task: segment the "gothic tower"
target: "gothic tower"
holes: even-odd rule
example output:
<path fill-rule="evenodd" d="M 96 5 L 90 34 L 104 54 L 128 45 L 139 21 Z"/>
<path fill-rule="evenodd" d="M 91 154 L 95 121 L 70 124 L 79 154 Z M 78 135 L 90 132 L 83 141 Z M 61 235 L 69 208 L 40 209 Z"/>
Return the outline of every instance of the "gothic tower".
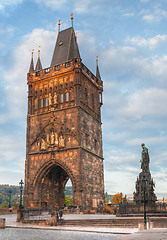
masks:
<path fill-rule="evenodd" d="M 27 135 L 26 148 L 25 177 L 25 183 L 24 204 L 26 208 L 47 206 L 54 207 L 64 207 L 64 191 L 65 185 L 69 178 L 72 182 L 73 194 L 73 205 L 77 206 L 81 206 L 85 209 L 96 209 L 99 205 L 104 203 L 104 187 L 103 164 L 102 138 L 101 119 L 101 112 L 103 83 L 100 76 L 98 65 L 96 71 L 96 76 L 83 64 L 81 59 L 73 26 L 65 30 L 59 31 L 50 67 L 43 69 L 40 58 L 40 52 L 39 52 L 36 66 L 34 70 L 33 55 L 31 62 L 29 72 L 27 75 L 28 93 Z"/>

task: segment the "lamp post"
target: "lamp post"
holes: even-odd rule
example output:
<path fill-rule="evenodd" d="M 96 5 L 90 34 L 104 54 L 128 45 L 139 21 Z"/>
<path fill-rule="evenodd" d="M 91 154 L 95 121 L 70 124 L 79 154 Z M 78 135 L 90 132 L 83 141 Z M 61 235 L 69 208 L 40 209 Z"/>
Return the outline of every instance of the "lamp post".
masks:
<path fill-rule="evenodd" d="M 108 193 L 106 191 L 106 203 L 108 203 Z"/>
<path fill-rule="evenodd" d="M 143 186 L 143 194 L 144 208 L 144 223 L 146 226 L 146 193 L 147 179 L 146 180 L 145 175 L 143 175 L 143 180 L 142 178 Z"/>
<path fill-rule="evenodd" d="M 24 184 L 22 180 L 22 178 L 20 182 L 19 181 L 20 191 L 20 202 L 19 209 L 22 209 L 23 208 L 22 201 L 23 185 Z"/>
<path fill-rule="evenodd" d="M 11 208 L 11 196 L 12 192 L 13 191 L 9 190 L 9 206 L 7 207 Z"/>

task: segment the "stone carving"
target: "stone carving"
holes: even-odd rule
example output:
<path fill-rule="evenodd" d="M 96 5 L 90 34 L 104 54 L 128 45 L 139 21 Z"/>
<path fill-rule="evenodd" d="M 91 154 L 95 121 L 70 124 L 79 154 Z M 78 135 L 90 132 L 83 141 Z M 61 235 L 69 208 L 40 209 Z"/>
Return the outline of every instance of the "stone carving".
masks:
<path fill-rule="evenodd" d="M 49 93 L 48 102 L 49 105 L 52 105 L 52 95 L 53 94 Z"/>
<path fill-rule="evenodd" d="M 54 138 L 55 136 L 53 130 L 50 137 L 51 139 L 51 144 L 54 144 Z"/>
<path fill-rule="evenodd" d="M 47 134 L 47 143 L 49 146 L 50 143 L 49 134 Z"/>
<path fill-rule="evenodd" d="M 46 150 L 46 143 L 44 139 L 42 137 L 41 146 L 41 150 Z"/>
<path fill-rule="evenodd" d="M 57 104 L 57 95 L 55 91 L 54 96 L 54 104 Z"/>
<path fill-rule="evenodd" d="M 146 173 L 149 172 L 149 161 L 150 163 L 148 149 L 146 148 L 144 143 L 141 144 L 143 151 L 142 149 L 141 161 L 140 159 L 141 165 L 141 167 L 142 171 Z"/>
<path fill-rule="evenodd" d="M 56 132 L 55 135 L 55 145 L 58 145 L 58 136 Z"/>
<path fill-rule="evenodd" d="M 64 139 L 62 135 L 60 135 L 59 140 L 59 147 L 64 147 Z"/>

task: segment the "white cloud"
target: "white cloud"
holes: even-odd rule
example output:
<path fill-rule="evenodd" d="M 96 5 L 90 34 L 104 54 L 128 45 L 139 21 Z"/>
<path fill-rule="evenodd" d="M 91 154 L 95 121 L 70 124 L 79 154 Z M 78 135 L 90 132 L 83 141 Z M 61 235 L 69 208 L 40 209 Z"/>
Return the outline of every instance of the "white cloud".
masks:
<path fill-rule="evenodd" d="M 125 112 L 128 113 L 128 116 L 136 116 L 138 119 L 144 116 L 159 116 L 157 117 L 167 116 L 167 109 L 164 103 L 167 102 L 167 89 L 163 89 L 151 88 L 149 89 L 139 90 L 134 93 L 133 92 L 131 96 L 130 94 L 128 101 L 128 104 L 125 109 Z M 122 112 L 120 108 L 120 110 L 120 115 Z"/>
<path fill-rule="evenodd" d="M 16 182 L 12 182 L 12 179 L 9 175 L 14 176 L 12 175 L 16 174 L 17 181 L 21 173 L 24 173 L 25 155 L 25 139 L 26 131 L 27 97 L 27 86 L 26 73 L 28 72 L 31 58 L 31 52 L 34 47 L 36 49 L 34 58 L 34 62 L 36 63 L 38 46 L 41 45 L 41 60 L 44 67 L 49 66 L 50 64 L 55 42 L 56 42 L 56 32 L 52 31 L 48 31 L 41 29 L 35 29 L 29 34 L 28 34 L 22 38 L 19 44 L 15 47 L 14 51 L 9 53 L 8 59 L 11 59 L 5 63 L 8 71 L 4 71 L 1 77 L 3 79 L 4 85 L 2 100 L 7 110 L 0 113 L 1 136 L 0 139 L 0 165 L 4 168 L 3 172 L 10 172 L 6 178 L 1 171 L 0 178 L 0 182 L 3 183 L 5 178 L 10 180 L 5 183 L 16 184 Z M 9 167 L 15 169 L 19 169 L 13 172 L 8 171 Z M 9 127 L 11 128 L 9 131 Z"/>
<path fill-rule="evenodd" d="M 167 42 L 167 35 L 157 35 L 154 37 L 146 39 L 140 36 L 137 36 L 130 38 L 127 39 L 127 42 L 129 42 L 135 45 L 142 47 L 146 47 L 152 50 L 156 49 L 158 47 L 163 45 L 161 44 L 166 44 Z"/>
<path fill-rule="evenodd" d="M 127 13 L 123 14 L 123 16 L 128 17 L 133 17 L 135 15 L 132 11 L 132 13 Z"/>
<path fill-rule="evenodd" d="M 35 0 L 36 3 L 44 5 L 51 8 L 55 10 L 55 9 L 59 9 L 63 7 L 64 6 L 65 8 L 65 4 L 69 1 L 65 0 Z"/>
<path fill-rule="evenodd" d="M 4 13 L 6 8 L 11 6 L 15 6 L 23 2 L 23 0 L 0 0 L 0 12 L 3 13 Z"/>
<path fill-rule="evenodd" d="M 167 11 L 157 8 L 155 8 L 153 12 L 144 14 L 142 18 L 143 20 L 149 23 L 158 22 L 160 22 L 162 19 L 167 18 Z"/>
<path fill-rule="evenodd" d="M 103 7 L 104 3 L 104 1 L 103 0 L 99 0 L 98 2 L 94 0 L 86 0 L 78 2 L 77 0 L 70 1 L 64 0 L 36 0 L 34 1 L 38 4 L 44 5 L 54 10 L 59 9 L 69 9 L 69 7 L 72 11 L 82 14 L 80 13 L 85 13 L 90 11 L 90 8 L 92 12 L 97 12 L 95 11 L 100 10 L 100 7 Z"/>

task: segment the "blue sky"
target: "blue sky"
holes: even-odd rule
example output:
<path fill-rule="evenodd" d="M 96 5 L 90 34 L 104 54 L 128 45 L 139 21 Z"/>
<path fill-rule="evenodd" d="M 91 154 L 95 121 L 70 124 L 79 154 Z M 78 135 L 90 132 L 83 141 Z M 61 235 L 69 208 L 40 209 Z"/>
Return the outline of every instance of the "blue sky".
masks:
<path fill-rule="evenodd" d="M 144 142 L 149 150 L 151 161 L 150 165 L 151 173 L 156 185 L 156 193 L 159 198 L 167 196 L 167 120 L 167 32 L 166 28 L 167 16 L 167 0 L 88 0 L 82 1 L 69 0 L 0 0 L 0 184 L 17 184 L 24 175 L 25 147 L 27 103 L 27 94 L 26 77 L 29 67 L 32 49 L 35 49 L 34 58 L 36 62 L 38 46 L 41 46 L 41 60 L 44 68 L 50 66 L 50 64 L 57 35 L 57 23 L 61 18 L 61 30 L 71 26 L 70 13 L 74 12 L 74 28 L 77 33 L 80 52 L 83 63 L 95 73 L 96 56 L 99 55 L 99 65 L 102 78 L 104 82 L 104 104 L 102 108 L 104 161 L 105 177 L 105 191 L 111 193 L 122 192 L 130 197 L 135 189 L 135 182 L 140 170 L 141 144 Z"/>

